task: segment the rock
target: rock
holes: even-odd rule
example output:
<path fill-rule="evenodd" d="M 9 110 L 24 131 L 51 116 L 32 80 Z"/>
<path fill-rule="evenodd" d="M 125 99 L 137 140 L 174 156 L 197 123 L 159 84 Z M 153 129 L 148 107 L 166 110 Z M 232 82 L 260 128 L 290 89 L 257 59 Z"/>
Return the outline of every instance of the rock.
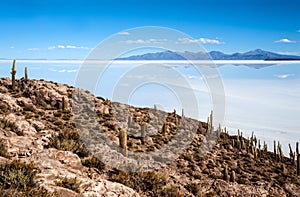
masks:
<path fill-rule="evenodd" d="M 17 104 L 15 99 L 12 97 L 6 94 L 0 93 L 0 99 L 2 103 L 6 105 L 8 109 L 12 112 L 18 112 L 22 111 L 22 108 Z"/>
<path fill-rule="evenodd" d="M 34 136 L 36 132 L 35 128 L 32 127 L 27 121 L 23 120 L 18 120 L 20 121 L 16 121 L 14 125 L 15 130 L 19 133 L 21 133 L 25 136 Z"/>
<path fill-rule="evenodd" d="M 45 126 L 42 122 L 34 120 L 32 121 L 31 122 L 32 126 L 37 130 L 35 131 L 39 131 L 38 132 L 44 129 L 45 127 Z"/>

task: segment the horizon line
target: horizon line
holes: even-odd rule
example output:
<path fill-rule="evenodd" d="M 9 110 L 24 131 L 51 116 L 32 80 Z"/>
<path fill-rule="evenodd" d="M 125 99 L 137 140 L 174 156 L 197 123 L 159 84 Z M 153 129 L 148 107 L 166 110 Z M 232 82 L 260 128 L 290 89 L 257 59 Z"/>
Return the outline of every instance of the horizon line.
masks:
<path fill-rule="evenodd" d="M 88 63 L 113 64 L 111 63 L 118 64 L 147 64 L 151 63 L 170 64 L 210 64 L 208 65 L 215 64 L 300 64 L 300 60 L 246 60 L 95 60 L 91 60 L 69 59 L 62 60 L 48 59 L 44 60 L 38 59 L 16 59 L 17 62 L 26 63 L 67 63 L 65 64 L 72 63 L 76 63 L 81 64 Z M 13 59 L 7 59 L 3 60 L 0 60 L 0 63 L 9 63 L 13 61 Z"/>

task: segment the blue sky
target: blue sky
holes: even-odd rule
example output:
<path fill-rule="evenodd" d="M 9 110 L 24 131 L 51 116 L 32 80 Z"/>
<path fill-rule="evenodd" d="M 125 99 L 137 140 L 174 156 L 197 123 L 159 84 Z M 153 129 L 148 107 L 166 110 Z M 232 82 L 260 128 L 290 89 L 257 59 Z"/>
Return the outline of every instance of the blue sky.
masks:
<path fill-rule="evenodd" d="M 115 33 L 131 28 L 142 26 L 161 26 L 173 28 L 183 32 L 191 36 L 202 44 L 206 50 L 219 50 L 226 53 L 243 52 L 259 48 L 276 52 L 295 54 L 300 54 L 300 0 L 285 1 L 281 0 L 212 0 L 182 1 L 176 0 L 170 1 L 154 0 L 150 1 L 124 0 L 87 1 L 53 0 L 49 1 L 35 0 L 9 0 L 0 2 L 0 58 L 30 58 L 37 59 L 41 58 L 54 59 L 84 59 L 93 47 L 97 46 L 100 41 Z"/>

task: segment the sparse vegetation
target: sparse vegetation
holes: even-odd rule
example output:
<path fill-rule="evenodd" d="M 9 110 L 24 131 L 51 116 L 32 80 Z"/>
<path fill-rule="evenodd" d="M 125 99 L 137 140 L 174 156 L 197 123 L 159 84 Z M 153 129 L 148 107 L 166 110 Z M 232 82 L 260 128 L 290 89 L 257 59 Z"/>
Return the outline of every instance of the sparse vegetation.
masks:
<path fill-rule="evenodd" d="M 66 130 L 68 131 L 61 132 L 56 136 L 53 137 L 50 141 L 46 148 L 50 148 L 50 147 L 65 151 L 70 151 L 76 154 L 80 157 L 85 157 L 89 156 L 90 153 L 82 142 L 79 135 L 77 131 L 71 130 Z"/>
<path fill-rule="evenodd" d="M 38 187 L 28 188 L 22 191 L 14 188 L 4 189 L 4 187 L 2 186 L 0 186 L 0 196 L 3 197 L 56 197 L 57 195 L 57 193 L 52 193 L 48 192 L 45 188 L 41 187 Z"/>
<path fill-rule="evenodd" d="M 168 182 L 167 178 L 163 175 L 159 173 L 157 173 L 153 171 L 148 171 L 150 172 L 141 172 L 137 173 L 131 172 L 120 172 L 117 174 L 111 176 L 110 179 L 112 181 L 118 182 L 127 186 L 134 189 L 136 191 L 146 192 L 153 191 L 160 191 Z"/>
<path fill-rule="evenodd" d="M 97 158 L 94 156 L 91 157 L 82 159 L 82 165 L 83 165 L 90 168 L 95 168 L 101 171 L 105 169 L 105 164 Z"/>
<path fill-rule="evenodd" d="M 78 193 L 80 193 L 80 189 L 79 189 L 81 182 L 82 181 L 78 181 L 76 177 L 74 178 L 66 178 L 66 177 L 62 179 L 61 180 L 56 182 L 56 185 L 60 187 L 63 187 L 69 189 Z"/>
<path fill-rule="evenodd" d="M 4 157 L 9 158 L 9 154 L 8 154 L 6 145 L 5 144 L 4 139 L 1 139 L 0 137 L 0 156 Z"/>
<path fill-rule="evenodd" d="M 18 160 L 15 160 L 10 163 L 2 164 L 0 166 L 0 181 L 5 189 L 13 188 L 24 189 L 32 187 L 36 186 L 33 180 L 35 175 L 36 175 L 37 171 L 34 164 L 26 164 Z"/>

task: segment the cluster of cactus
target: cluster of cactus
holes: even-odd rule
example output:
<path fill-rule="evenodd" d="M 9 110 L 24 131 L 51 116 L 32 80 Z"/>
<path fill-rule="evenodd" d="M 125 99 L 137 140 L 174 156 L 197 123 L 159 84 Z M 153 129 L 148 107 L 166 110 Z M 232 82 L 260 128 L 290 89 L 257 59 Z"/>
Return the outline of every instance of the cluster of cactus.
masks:
<path fill-rule="evenodd" d="M 223 179 L 226 181 L 235 182 L 236 178 L 235 172 L 236 171 L 232 170 L 229 177 L 229 172 L 228 167 L 226 164 L 223 171 Z"/>
<path fill-rule="evenodd" d="M 251 148 L 250 144 L 251 146 L 250 140 L 248 140 L 248 144 L 246 146 L 246 142 L 245 142 L 243 137 L 243 133 L 238 129 L 238 134 L 235 140 L 234 138 L 232 143 L 233 145 L 233 147 L 235 147 L 240 150 L 247 149 L 247 150 L 251 149 Z"/>
<path fill-rule="evenodd" d="M 291 145 L 289 143 L 290 155 L 290 159 L 293 165 L 294 164 L 295 164 L 296 161 L 296 167 L 297 175 L 300 176 L 300 159 L 299 148 L 299 144 L 300 143 L 296 142 L 296 149 L 295 153 L 292 149 Z M 295 160 L 296 159 L 298 160 Z"/>
<path fill-rule="evenodd" d="M 282 150 L 282 146 L 278 140 L 278 142 L 276 146 L 276 142 L 274 139 L 274 157 L 276 161 L 281 162 L 283 161 L 284 155 Z"/>
<path fill-rule="evenodd" d="M 17 74 L 16 67 L 16 61 L 14 58 L 11 71 L 11 74 L 12 78 L 11 76 L 12 84 L 12 90 L 14 90 L 16 86 L 16 72 Z M 29 78 L 28 77 L 28 70 L 26 66 L 25 68 L 25 72 L 24 70 L 25 76 L 25 78 L 24 78 L 26 82 L 27 82 Z"/>

